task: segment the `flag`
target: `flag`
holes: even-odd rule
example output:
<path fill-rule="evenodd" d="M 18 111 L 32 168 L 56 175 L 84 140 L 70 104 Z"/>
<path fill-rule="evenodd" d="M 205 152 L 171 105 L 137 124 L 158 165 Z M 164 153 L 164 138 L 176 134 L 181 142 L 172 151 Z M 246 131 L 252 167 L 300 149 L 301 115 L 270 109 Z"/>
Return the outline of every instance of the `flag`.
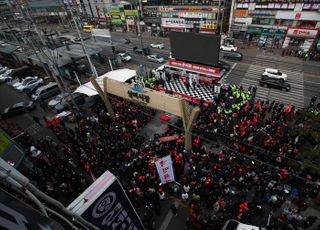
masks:
<path fill-rule="evenodd" d="M 174 175 L 172 162 L 171 155 L 168 155 L 155 162 L 158 173 L 162 184 L 163 184 L 174 181 L 175 180 Z"/>
<path fill-rule="evenodd" d="M 290 113 L 292 110 L 292 105 L 289 105 L 285 107 L 283 111 L 285 112 L 283 113 Z"/>

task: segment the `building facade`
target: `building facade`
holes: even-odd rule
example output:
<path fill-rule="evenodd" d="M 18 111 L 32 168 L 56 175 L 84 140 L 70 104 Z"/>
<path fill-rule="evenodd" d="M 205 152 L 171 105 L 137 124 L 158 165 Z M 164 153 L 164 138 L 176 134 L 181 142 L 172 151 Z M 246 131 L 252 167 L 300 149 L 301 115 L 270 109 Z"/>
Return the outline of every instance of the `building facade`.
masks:
<path fill-rule="evenodd" d="M 201 1 L 191 0 L 186 1 L 178 0 L 170 0 L 166 1 L 151 1 L 143 4 L 143 16 L 146 27 L 152 34 L 156 35 L 165 36 L 170 31 L 201 32 L 199 33 L 217 33 L 218 25 L 222 22 L 227 22 L 221 18 L 223 18 L 223 11 L 227 4 L 224 4 L 224 0 L 220 2 L 220 14 L 219 11 L 219 1 L 207 0 L 199 0 Z M 220 18 L 220 23 L 218 21 L 218 15 Z M 225 16 L 227 16 L 226 12 Z"/>
<path fill-rule="evenodd" d="M 233 37 L 240 38 L 257 44 L 262 46 L 284 48 L 294 48 L 301 49 L 304 51 L 308 51 L 319 46 L 320 12 L 320 0 L 301 0 L 283 1 L 269 0 L 265 1 L 259 0 L 236 0 L 233 11 L 230 31 Z"/>
<path fill-rule="evenodd" d="M 0 0 L 0 17 L 5 17 L 12 16 L 12 13 L 8 0 Z"/>

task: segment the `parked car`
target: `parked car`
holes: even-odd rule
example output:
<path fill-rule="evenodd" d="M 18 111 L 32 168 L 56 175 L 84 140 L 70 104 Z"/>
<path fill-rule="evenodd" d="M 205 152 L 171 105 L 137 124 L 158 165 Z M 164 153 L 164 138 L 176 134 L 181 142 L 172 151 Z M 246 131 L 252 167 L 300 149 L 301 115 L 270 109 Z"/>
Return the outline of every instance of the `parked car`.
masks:
<path fill-rule="evenodd" d="M 69 94 L 65 92 L 58 94 L 57 96 L 48 102 L 48 107 L 52 108 L 62 101 L 64 97 L 65 97 Z"/>
<path fill-rule="evenodd" d="M 262 228 L 256 227 L 258 226 L 244 224 L 236 220 L 232 219 L 227 221 L 225 221 L 227 222 L 223 225 L 222 230 L 259 230 Z"/>
<path fill-rule="evenodd" d="M 36 92 L 30 97 L 35 101 L 41 101 L 53 96 L 59 93 L 60 90 L 57 83 L 53 82 L 48 83 L 48 84 L 37 89 Z"/>
<path fill-rule="evenodd" d="M 0 69 L 0 74 L 3 74 L 10 68 L 6 67 L 2 67 L 4 68 Z"/>
<path fill-rule="evenodd" d="M 263 77 L 266 77 L 278 79 L 282 79 L 284 81 L 288 80 L 287 79 L 287 75 L 279 71 L 278 69 L 266 68 L 262 74 Z"/>
<path fill-rule="evenodd" d="M 230 64 L 227 63 L 221 60 L 219 60 L 218 63 L 217 67 L 219 68 L 226 69 L 224 70 L 229 71 L 231 67 Z"/>
<path fill-rule="evenodd" d="M 7 82 L 12 80 L 12 77 L 9 75 L 2 75 L 4 74 L 0 75 L 0 83 Z"/>
<path fill-rule="evenodd" d="M 33 79 L 35 80 L 28 81 L 16 88 L 17 90 L 21 92 L 25 92 L 26 90 L 31 89 L 35 87 L 37 87 L 41 85 L 43 85 L 44 82 L 42 78 L 37 78 L 39 79 Z"/>
<path fill-rule="evenodd" d="M 262 77 L 259 83 L 261 86 L 275 88 L 280 89 L 286 91 L 290 91 L 291 87 L 291 85 L 285 81 L 284 81 L 280 79 L 271 78 L 267 77 Z"/>
<path fill-rule="evenodd" d="M 24 88 L 24 92 L 25 92 L 27 96 L 31 98 L 32 94 L 34 94 L 39 87 L 43 86 L 43 84 L 38 84 L 40 85 L 34 85 L 29 87 L 25 89 Z"/>
<path fill-rule="evenodd" d="M 34 109 L 35 107 L 34 103 L 31 101 L 25 101 L 27 102 L 23 102 L 17 103 L 5 109 L 4 110 L 1 114 L 1 118 L 5 118 L 16 115 L 23 113 L 28 112 Z"/>
<path fill-rule="evenodd" d="M 59 113 L 68 109 L 68 105 L 73 103 L 71 97 L 70 99 L 68 94 L 66 97 L 65 97 L 58 103 L 53 107 L 51 107 L 55 112 Z M 72 97 L 74 102 L 78 105 L 84 102 L 86 95 L 81 93 L 72 93 L 71 96 Z"/>
<path fill-rule="evenodd" d="M 234 52 L 237 51 L 238 48 L 236 46 L 232 45 L 221 45 L 220 48 L 220 50 L 225 51 L 230 51 Z"/>
<path fill-rule="evenodd" d="M 126 62 L 128 62 L 132 60 L 132 57 L 126 53 L 120 53 L 118 54 L 121 59 L 121 61 Z"/>
<path fill-rule="evenodd" d="M 123 53 L 127 54 L 129 53 L 125 50 L 117 50 L 116 49 L 115 54 L 120 54 L 122 53 L 125 54 Z"/>
<path fill-rule="evenodd" d="M 243 57 L 242 53 L 236 52 L 226 52 L 223 54 L 223 58 L 232 60 L 236 60 L 240 61 L 244 58 Z"/>
<path fill-rule="evenodd" d="M 147 47 L 146 47 L 142 49 L 137 47 L 133 47 L 133 51 L 138 54 L 143 54 L 144 52 L 145 55 L 149 55 L 151 52 L 149 48 Z"/>
<path fill-rule="evenodd" d="M 74 69 L 75 70 L 82 72 L 86 72 L 88 69 L 88 68 L 85 64 L 77 62 L 73 62 L 75 63 L 70 64 L 70 67 Z"/>
<path fill-rule="evenodd" d="M 20 80 L 21 81 L 14 83 L 16 84 L 11 85 L 12 87 L 16 89 L 21 86 L 21 85 L 26 84 L 31 81 L 37 79 L 37 77 L 36 77 L 29 76 L 25 78 Z"/>
<path fill-rule="evenodd" d="M 147 58 L 149 61 L 159 63 L 163 63 L 164 62 L 164 58 L 158 55 L 148 55 Z"/>
<path fill-rule="evenodd" d="M 164 48 L 164 44 L 159 42 L 155 43 L 151 43 L 150 46 L 150 47 L 154 48 L 163 49 Z"/>

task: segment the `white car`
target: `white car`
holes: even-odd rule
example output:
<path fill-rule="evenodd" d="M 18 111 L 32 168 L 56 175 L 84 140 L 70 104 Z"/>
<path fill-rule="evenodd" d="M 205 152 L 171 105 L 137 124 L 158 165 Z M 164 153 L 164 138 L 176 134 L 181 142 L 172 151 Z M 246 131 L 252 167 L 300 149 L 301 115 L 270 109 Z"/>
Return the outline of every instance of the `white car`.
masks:
<path fill-rule="evenodd" d="M 164 48 L 164 44 L 159 42 L 155 43 L 150 44 L 150 47 L 154 48 L 163 49 Z"/>
<path fill-rule="evenodd" d="M 8 69 L 8 67 L 4 67 L 0 69 L 0 74 L 1 74 L 5 73 Z"/>
<path fill-rule="evenodd" d="M 148 55 L 147 58 L 149 61 L 159 63 L 163 63 L 164 62 L 164 58 L 158 55 Z"/>
<path fill-rule="evenodd" d="M 287 80 L 287 74 L 285 74 L 276 69 L 268 68 L 266 68 L 262 74 L 262 77 L 266 77 L 278 79 L 281 79 L 285 81 Z"/>
<path fill-rule="evenodd" d="M 37 78 L 39 79 L 35 79 L 28 81 L 26 81 L 21 85 L 16 88 L 19 92 L 23 92 L 28 89 L 30 89 L 34 87 L 38 87 L 44 83 L 43 79 L 41 78 Z"/>
<path fill-rule="evenodd" d="M 236 220 L 232 219 L 227 221 L 226 222 L 222 228 L 222 230 L 226 230 L 230 229 L 235 230 L 260 230 L 260 228 L 256 226 L 244 224 Z"/>
<path fill-rule="evenodd" d="M 19 87 L 22 85 L 27 83 L 28 82 L 33 80 L 37 78 L 36 76 L 36 78 L 34 77 L 29 76 L 12 85 L 12 87 L 17 89 Z"/>
<path fill-rule="evenodd" d="M 118 53 L 118 54 L 122 61 L 128 62 L 132 60 L 132 57 L 126 53 Z"/>
<path fill-rule="evenodd" d="M 12 77 L 9 75 L 1 74 L 0 77 L 0 83 L 7 82 L 8 82 L 12 80 Z"/>
<path fill-rule="evenodd" d="M 236 46 L 232 45 L 221 45 L 220 48 L 220 50 L 225 51 L 230 51 L 234 52 L 237 51 L 238 48 Z"/>

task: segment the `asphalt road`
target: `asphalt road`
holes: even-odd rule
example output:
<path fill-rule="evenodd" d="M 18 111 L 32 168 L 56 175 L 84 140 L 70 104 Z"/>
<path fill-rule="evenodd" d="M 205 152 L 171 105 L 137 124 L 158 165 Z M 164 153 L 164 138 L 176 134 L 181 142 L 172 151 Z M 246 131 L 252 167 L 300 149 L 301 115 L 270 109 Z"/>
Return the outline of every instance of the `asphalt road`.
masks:
<path fill-rule="evenodd" d="M 308 106 L 311 98 L 316 95 L 320 99 L 320 64 L 313 61 L 303 61 L 302 59 L 295 57 L 281 56 L 281 50 L 268 51 L 264 54 L 258 47 L 249 47 L 239 44 L 239 52 L 243 53 L 244 59 L 239 62 L 225 61 L 231 64 L 232 68 L 226 75 L 226 83 L 233 83 L 241 85 L 245 88 L 250 86 L 257 86 L 257 98 L 265 100 L 267 99 L 279 101 L 285 104 L 291 104 L 301 108 Z M 158 67 L 160 64 L 149 62 L 146 58 L 141 55 L 133 53 L 132 48 L 135 46 L 141 47 L 140 37 L 131 32 L 124 33 L 114 32 L 112 36 L 113 41 L 118 41 L 122 38 L 129 38 L 132 43 L 128 45 L 120 44 L 115 49 L 122 50 L 127 50 L 133 58 L 132 63 L 124 65 L 136 69 L 138 65 L 143 64 L 149 69 Z M 264 68 L 276 68 L 288 75 L 288 82 L 290 83 L 292 88 L 290 92 L 283 92 L 275 89 L 263 88 L 258 83 Z M 168 38 L 157 37 L 153 37 L 145 33 L 143 36 L 143 45 L 148 47 L 151 43 L 160 42 L 164 43 L 165 47 L 164 49 L 151 49 L 152 54 L 157 54 L 162 56 L 167 60 L 169 56 L 170 48 L 170 42 Z M 107 56 L 112 54 L 111 48 L 109 52 L 103 53 Z M 224 53 L 221 51 L 220 56 Z"/>

